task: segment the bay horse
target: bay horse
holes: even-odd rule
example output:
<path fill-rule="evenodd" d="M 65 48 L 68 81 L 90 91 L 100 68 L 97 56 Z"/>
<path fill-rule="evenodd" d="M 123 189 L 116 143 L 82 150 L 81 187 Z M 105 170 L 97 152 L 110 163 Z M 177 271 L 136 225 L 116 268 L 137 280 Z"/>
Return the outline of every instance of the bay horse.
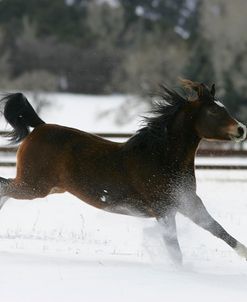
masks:
<path fill-rule="evenodd" d="M 36 113 L 25 96 L 21 93 L 8 94 L 2 100 L 4 107 L 4 117 L 13 128 L 11 138 L 14 143 L 22 142 L 19 146 L 17 154 L 17 173 L 14 179 L 0 178 L 0 185 L 1 207 L 6 202 L 6 198 L 25 199 L 41 198 L 53 193 L 69 192 L 94 207 L 115 213 L 156 218 L 164 230 L 162 234 L 168 251 L 175 264 L 182 264 L 182 255 L 177 237 L 175 216 L 177 212 L 186 216 L 198 225 L 224 241 L 241 256 L 247 259 L 247 248 L 228 233 L 207 211 L 201 200 L 196 193 L 196 185 L 194 161 L 198 145 L 202 138 L 209 139 L 243 141 L 246 137 L 246 127 L 230 116 L 223 104 L 215 98 L 215 86 L 209 87 L 202 83 L 193 82 L 189 80 L 182 80 L 183 86 L 193 91 L 195 96 L 193 100 L 187 95 L 183 96 L 176 91 L 163 86 L 159 93 L 161 100 L 153 110 L 153 116 L 146 118 L 146 124 L 137 133 L 124 143 L 112 142 L 92 134 L 75 129 L 53 124 L 46 124 Z M 30 127 L 34 128 L 30 134 Z"/>

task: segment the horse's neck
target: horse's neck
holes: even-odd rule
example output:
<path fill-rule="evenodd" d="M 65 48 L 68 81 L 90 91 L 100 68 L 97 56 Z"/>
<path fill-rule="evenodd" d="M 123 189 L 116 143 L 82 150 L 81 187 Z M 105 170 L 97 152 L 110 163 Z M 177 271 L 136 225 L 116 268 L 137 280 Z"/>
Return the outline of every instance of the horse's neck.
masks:
<path fill-rule="evenodd" d="M 194 122 L 193 116 L 189 116 L 189 115 L 182 112 L 177 117 L 176 121 L 171 125 L 169 133 L 169 152 L 176 162 L 177 161 L 186 167 L 190 166 L 194 168 L 194 160 L 196 151 L 200 142 L 200 139 L 195 131 Z"/>

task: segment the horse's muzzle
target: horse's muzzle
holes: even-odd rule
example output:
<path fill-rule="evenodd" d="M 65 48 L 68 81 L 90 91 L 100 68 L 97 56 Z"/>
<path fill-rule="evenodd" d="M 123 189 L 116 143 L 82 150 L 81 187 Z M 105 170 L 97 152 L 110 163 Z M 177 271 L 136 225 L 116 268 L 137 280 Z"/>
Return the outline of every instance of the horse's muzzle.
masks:
<path fill-rule="evenodd" d="M 245 140 L 246 138 L 247 130 L 245 125 L 239 122 L 237 122 L 237 124 L 231 127 L 229 135 L 230 135 L 231 140 L 235 141 L 236 142 L 241 142 Z"/>

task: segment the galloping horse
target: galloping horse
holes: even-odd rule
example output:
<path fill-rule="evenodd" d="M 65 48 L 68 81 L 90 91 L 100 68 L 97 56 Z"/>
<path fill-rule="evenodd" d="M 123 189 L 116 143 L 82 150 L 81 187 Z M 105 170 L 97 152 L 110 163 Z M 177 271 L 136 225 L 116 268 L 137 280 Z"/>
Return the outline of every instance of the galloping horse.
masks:
<path fill-rule="evenodd" d="M 215 97 L 215 89 L 214 84 L 210 90 L 206 85 L 183 79 L 183 86 L 195 91 L 196 95 L 193 100 L 163 86 L 159 94 L 162 100 L 153 111 L 154 116 L 147 118 L 145 126 L 141 129 L 125 143 L 112 142 L 91 134 L 75 129 L 52 124 L 47 124 L 41 120 L 24 95 L 20 93 L 10 94 L 3 98 L 4 106 L 4 117 L 14 129 L 11 135 L 13 142 L 21 142 L 17 154 L 17 174 L 15 179 L 0 178 L 1 207 L 9 196 L 16 199 L 32 199 L 44 197 L 52 193 L 61 193 L 67 191 L 93 206 L 110 212 L 138 216 L 155 217 L 164 229 L 163 236 L 168 251 L 174 261 L 178 264 L 182 264 L 182 256 L 177 237 L 175 216 L 178 211 L 188 217 L 195 223 L 223 240 L 241 256 L 247 259 L 247 248 L 226 232 L 221 225 L 210 216 L 196 192 L 196 184 L 194 164 L 195 153 L 202 138 L 210 139 L 242 141 L 246 138 L 246 127 L 231 117 L 224 106 Z M 31 126 L 34 130 L 28 133 Z"/>

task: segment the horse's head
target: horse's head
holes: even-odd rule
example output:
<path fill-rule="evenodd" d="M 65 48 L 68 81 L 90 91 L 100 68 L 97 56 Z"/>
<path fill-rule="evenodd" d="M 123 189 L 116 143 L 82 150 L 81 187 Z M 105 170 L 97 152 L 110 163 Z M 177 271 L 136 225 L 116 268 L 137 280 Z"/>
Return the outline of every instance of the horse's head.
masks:
<path fill-rule="evenodd" d="M 187 80 L 181 80 L 185 88 L 193 89 L 197 93 L 197 97 L 193 105 L 196 109 L 197 115 L 196 113 L 195 128 L 199 137 L 208 139 L 225 140 L 243 141 L 246 137 L 246 126 L 231 117 L 224 105 L 215 98 L 215 85 L 210 89 L 202 83 L 198 83 Z"/>

